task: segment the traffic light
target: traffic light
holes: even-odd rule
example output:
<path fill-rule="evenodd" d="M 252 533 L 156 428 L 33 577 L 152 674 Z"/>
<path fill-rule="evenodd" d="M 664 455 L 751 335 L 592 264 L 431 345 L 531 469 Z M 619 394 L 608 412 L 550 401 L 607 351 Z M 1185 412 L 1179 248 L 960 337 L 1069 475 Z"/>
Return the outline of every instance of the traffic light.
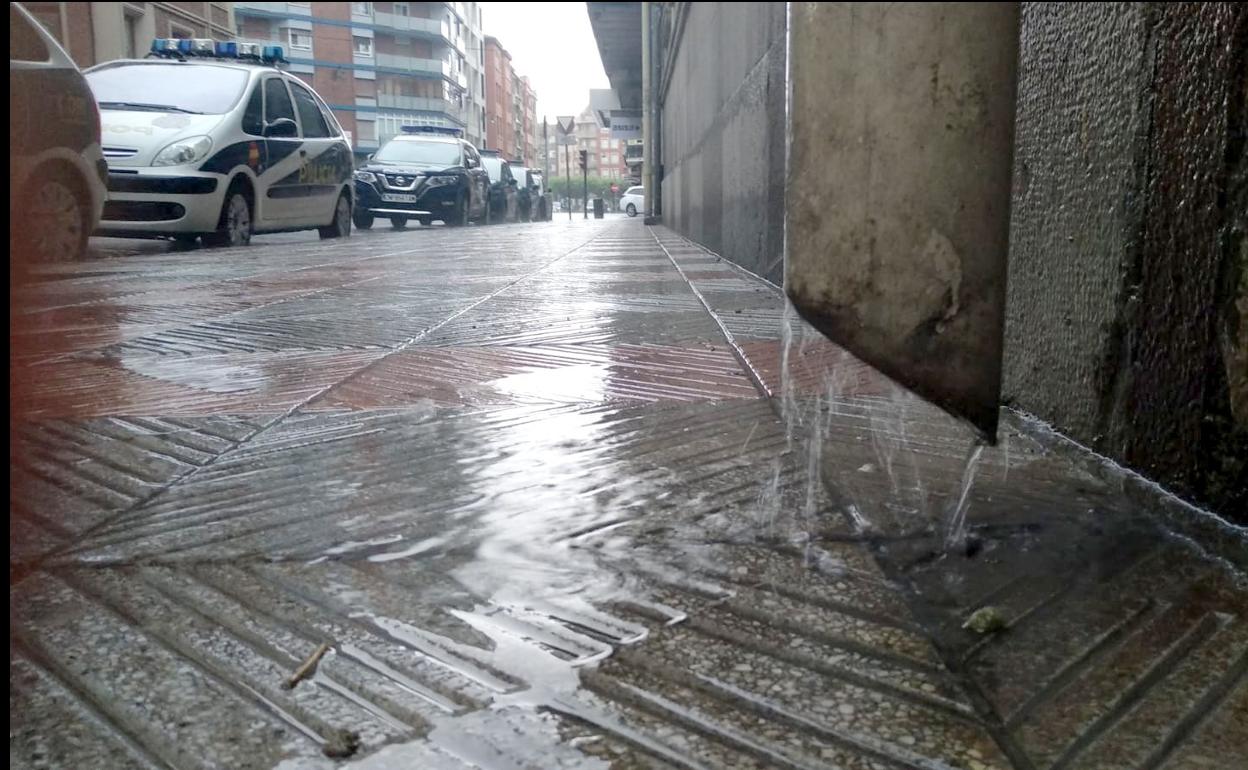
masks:
<path fill-rule="evenodd" d="M 579 164 L 580 168 L 584 173 L 587 169 L 588 151 L 583 149 L 579 151 Z"/>

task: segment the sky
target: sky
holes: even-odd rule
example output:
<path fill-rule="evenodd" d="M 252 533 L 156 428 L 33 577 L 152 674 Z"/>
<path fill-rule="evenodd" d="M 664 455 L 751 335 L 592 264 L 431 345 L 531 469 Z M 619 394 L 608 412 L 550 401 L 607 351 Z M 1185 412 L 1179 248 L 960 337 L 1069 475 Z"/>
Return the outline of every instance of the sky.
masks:
<path fill-rule="evenodd" d="M 558 115 L 577 115 L 589 104 L 589 89 L 610 87 L 603 69 L 585 4 L 578 2 L 481 2 L 484 33 L 496 37 L 510 54 L 517 75 L 529 77 L 537 94 L 539 119 L 544 115 L 553 124 Z"/>

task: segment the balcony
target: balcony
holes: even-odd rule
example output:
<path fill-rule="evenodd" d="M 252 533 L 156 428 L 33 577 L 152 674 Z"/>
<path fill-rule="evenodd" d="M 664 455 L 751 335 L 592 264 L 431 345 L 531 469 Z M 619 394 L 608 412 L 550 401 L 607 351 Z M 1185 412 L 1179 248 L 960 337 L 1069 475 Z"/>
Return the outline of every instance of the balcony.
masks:
<path fill-rule="evenodd" d="M 420 73 L 438 77 L 449 76 L 449 67 L 444 61 L 435 59 L 427 59 L 390 54 L 377 53 L 374 58 L 375 66 L 399 70 L 412 73 Z"/>
<path fill-rule="evenodd" d="M 249 12 L 263 15 L 290 16 L 300 16 L 307 17 L 312 15 L 310 7 L 306 4 L 295 4 L 283 2 L 235 2 L 234 6 L 236 15 L 253 15 Z"/>
<path fill-rule="evenodd" d="M 377 106 L 381 108 L 391 108 L 409 110 L 430 111 L 457 114 L 458 110 L 452 103 L 443 99 L 435 98 L 409 96 L 386 94 L 378 94 L 376 98 Z"/>
<path fill-rule="evenodd" d="M 441 20 L 399 15 L 390 13 L 376 12 L 374 16 L 374 22 L 378 27 L 401 32 L 417 33 L 440 38 L 452 43 L 450 24 L 445 19 Z"/>

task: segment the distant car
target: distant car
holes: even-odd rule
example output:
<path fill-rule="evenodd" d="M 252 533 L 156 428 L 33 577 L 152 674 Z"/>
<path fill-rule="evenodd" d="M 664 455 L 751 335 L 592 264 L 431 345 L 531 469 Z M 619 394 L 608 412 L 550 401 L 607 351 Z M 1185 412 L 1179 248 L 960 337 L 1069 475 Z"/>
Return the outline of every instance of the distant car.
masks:
<path fill-rule="evenodd" d="M 69 56 L 31 14 L 18 4 L 10 3 L 10 272 L 28 262 L 37 263 L 75 259 L 85 255 L 89 235 L 99 222 L 107 194 L 107 166 L 102 152 L 99 114 L 86 81 Z"/>
<path fill-rule="evenodd" d="M 318 229 L 322 238 L 349 237 L 353 203 L 351 148 L 331 111 L 307 84 L 275 66 L 284 60 L 282 47 L 202 39 L 156 39 L 147 59 L 112 61 L 85 71 L 100 110 L 109 174 L 109 197 L 99 231 L 126 237 L 171 237 L 187 243 L 201 237 L 206 246 L 241 246 L 249 243 L 253 233 Z"/>
<path fill-rule="evenodd" d="M 492 222 L 516 222 L 518 206 L 518 182 L 512 173 L 510 163 L 504 160 L 498 150 L 481 150 L 482 163 L 489 175 L 490 183 L 490 205 Z"/>
<path fill-rule="evenodd" d="M 627 189 L 619 202 L 620 208 L 624 211 L 631 217 L 635 217 L 640 212 L 644 213 L 645 208 L 644 197 L 644 187 L 640 186 L 635 186 Z"/>
<path fill-rule="evenodd" d="M 460 137 L 461 131 L 451 128 L 405 126 L 402 133 L 390 139 L 354 174 L 358 205 L 354 221 L 357 227 L 368 230 L 376 217 L 388 217 L 394 228 L 403 228 L 411 218 L 428 227 L 436 219 L 450 226 L 462 226 L 471 221 L 490 222 L 490 178 L 483 166 L 483 159 L 474 146 Z"/>
<path fill-rule="evenodd" d="M 520 221 L 545 221 L 550 219 L 551 213 L 549 197 L 544 187 L 544 180 L 541 170 L 513 165 L 512 172 L 518 182 L 518 208 Z"/>

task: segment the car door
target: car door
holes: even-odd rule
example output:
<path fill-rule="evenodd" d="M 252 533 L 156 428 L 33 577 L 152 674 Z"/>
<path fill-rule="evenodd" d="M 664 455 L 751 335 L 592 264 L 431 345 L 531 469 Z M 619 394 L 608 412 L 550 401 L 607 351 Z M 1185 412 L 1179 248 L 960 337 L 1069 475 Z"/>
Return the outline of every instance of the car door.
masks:
<path fill-rule="evenodd" d="M 263 79 L 267 164 L 260 175 L 260 188 L 258 195 L 263 198 L 266 220 L 281 226 L 289 226 L 298 218 L 304 203 L 300 178 L 305 154 L 301 155 L 303 140 L 299 137 L 297 115 L 285 79 L 276 73 Z M 281 136 L 272 134 L 278 120 L 289 120 L 295 125 L 294 136 Z"/>
<path fill-rule="evenodd" d="M 517 217 L 518 195 L 518 185 L 512 171 L 509 163 L 503 161 L 501 169 L 501 182 L 506 198 L 506 211 L 505 220 L 511 222 L 516 221 Z"/>
<path fill-rule="evenodd" d="M 289 85 L 299 119 L 303 144 L 299 152 L 301 162 L 299 188 L 303 203 L 298 209 L 295 224 L 323 226 L 333 219 L 333 212 L 344 178 L 343 162 L 350 163 L 343 139 L 337 134 L 338 124 L 327 121 L 318 101 L 310 89 L 292 80 Z"/>
<path fill-rule="evenodd" d="M 489 203 L 490 181 L 487 172 L 484 168 L 480 156 L 475 147 L 465 142 L 462 146 L 462 152 L 464 159 L 464 166 L 469 177 L 471 201 L 470 206 L 471 210 L 470 217 L 484 219 Z"/>

